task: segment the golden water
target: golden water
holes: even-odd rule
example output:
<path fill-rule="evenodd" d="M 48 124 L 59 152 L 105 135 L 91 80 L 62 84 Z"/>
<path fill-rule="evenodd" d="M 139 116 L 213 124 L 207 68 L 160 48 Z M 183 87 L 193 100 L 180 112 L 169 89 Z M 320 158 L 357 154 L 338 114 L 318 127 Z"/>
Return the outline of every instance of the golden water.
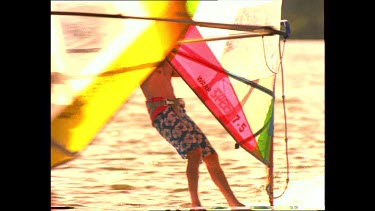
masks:
<path fill-rule="evenodd" d="M 151 126 L 141 91 L 137 89 L 126 103 L 79 158 L 51 170 L 51 205 L 56 207 L 61 206 L 70 206 L 78 210 L 131 210 L 174 209 L 188 207 L 190 201 L 185 173 L 185 163 L 168 143 Z M 293 207 L 297 209 L 324 209 L 325 142 L 324 129 L 325 98 L 324 93 L 324 40 L 287 40 L 284 54 L 285 90 L 288 128 L 288 155 L 290 167 L 290 181 L 284 195 L 275 200 L 275 209 Z M 234 149 L 234 141 L 189 88 L 179 77 L 173 80 L 177 96 L 185 98 L 188 113 L 202 129 L 218 152 L 222 166 L 234 192 L 240 201 L 248 205 L 262 205 L 269 206 L 268 197 L 265 189 L 267 172 L 263 164 L 242 149 Z M 281 73 L 278 77 L 276 109 L 274 160 L 275 174 L 274 195 L 278 196 L 285 190 L 287 174 L 282 105 L 281 100 Z M 204 164 L 200 169 L 199 191 L 202 203 L 205 207 L 226 206 L 226 201 L 210 178 Z"/>

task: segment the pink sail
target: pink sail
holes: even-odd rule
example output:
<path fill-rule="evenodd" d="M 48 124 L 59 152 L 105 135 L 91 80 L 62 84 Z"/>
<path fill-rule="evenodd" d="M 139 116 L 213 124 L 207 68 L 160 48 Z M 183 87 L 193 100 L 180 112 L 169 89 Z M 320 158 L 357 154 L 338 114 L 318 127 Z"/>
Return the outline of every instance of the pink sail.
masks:
<path fill-rule="evenodd" d="M 186 43 L 181 45 L 174 49 L 169 57 L 170 61 L 182 78 L 190 87 L 207 107 L 228 132 L 240 146 L 262 161 L 263 159 L 259 152 L 258 146 L 251 128 L 244 113 L 240 103 L 230 81 L 227 73 L 220 64 L 206 42 L 196 42 L 192 43 Z M 190 26 L 186 34 L 184 39 L 203 38 L 195 26 Z"/>

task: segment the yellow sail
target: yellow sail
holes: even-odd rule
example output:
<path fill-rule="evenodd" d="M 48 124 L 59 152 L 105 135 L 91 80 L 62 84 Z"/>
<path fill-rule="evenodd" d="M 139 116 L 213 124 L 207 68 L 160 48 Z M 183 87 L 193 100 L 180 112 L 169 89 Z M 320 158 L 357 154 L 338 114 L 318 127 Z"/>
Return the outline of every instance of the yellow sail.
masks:
<path fill-rule="evenodd" d="M 75 158 L 79 152 L 86 148 L 96 135 L 126 100 L 137 86 L 139 86 L 172 49 L 177 41 L 184 35 L 188 25 L 174 22 L 168 22 L 144 20 L 118 19 L 88 17 L 51 15 L 51 72 L 52 76 L 51 85 L 51 168 Z M 158 17 L 180 19 L 190 19 L 186 9 L 186 1 L 128 1 L 106 2 L 56 2 L 52 2 L 51 10 L 83 12 L 95 12 L 146 17 Z"/>

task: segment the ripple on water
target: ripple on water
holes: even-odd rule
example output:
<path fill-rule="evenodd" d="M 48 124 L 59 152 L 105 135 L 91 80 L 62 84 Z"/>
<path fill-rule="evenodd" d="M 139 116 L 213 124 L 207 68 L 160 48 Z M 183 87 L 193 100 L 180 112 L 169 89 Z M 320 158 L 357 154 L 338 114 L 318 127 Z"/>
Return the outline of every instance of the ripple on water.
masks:
<path fill-rule="evenodd" d="M 112 188 L 110 189 L 117 190 L 134 190 L 135 188 L 134 186 L 126 184 L 114 184 L 110 186 Z"/>
<path fill-rule="evenodd" d="M 188 193 L 188 188 L 175 188 L 177 189 L 173 189 L 168 192 L 170 193 L 175 193 L 184 192 Z"/>

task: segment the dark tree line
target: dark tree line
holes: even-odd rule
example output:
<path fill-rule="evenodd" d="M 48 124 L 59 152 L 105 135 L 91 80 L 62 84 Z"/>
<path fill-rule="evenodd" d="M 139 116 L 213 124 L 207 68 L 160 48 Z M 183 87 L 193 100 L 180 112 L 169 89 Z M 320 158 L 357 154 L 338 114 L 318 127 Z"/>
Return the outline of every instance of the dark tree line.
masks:
<path fill-rule="evenodd" d="M 283 0 L 282 15 L 282 19 L 286 19 L 290 23 L 291 29 L 291 34 L 289 39 L 324 39 L 324 0 Z"/>

